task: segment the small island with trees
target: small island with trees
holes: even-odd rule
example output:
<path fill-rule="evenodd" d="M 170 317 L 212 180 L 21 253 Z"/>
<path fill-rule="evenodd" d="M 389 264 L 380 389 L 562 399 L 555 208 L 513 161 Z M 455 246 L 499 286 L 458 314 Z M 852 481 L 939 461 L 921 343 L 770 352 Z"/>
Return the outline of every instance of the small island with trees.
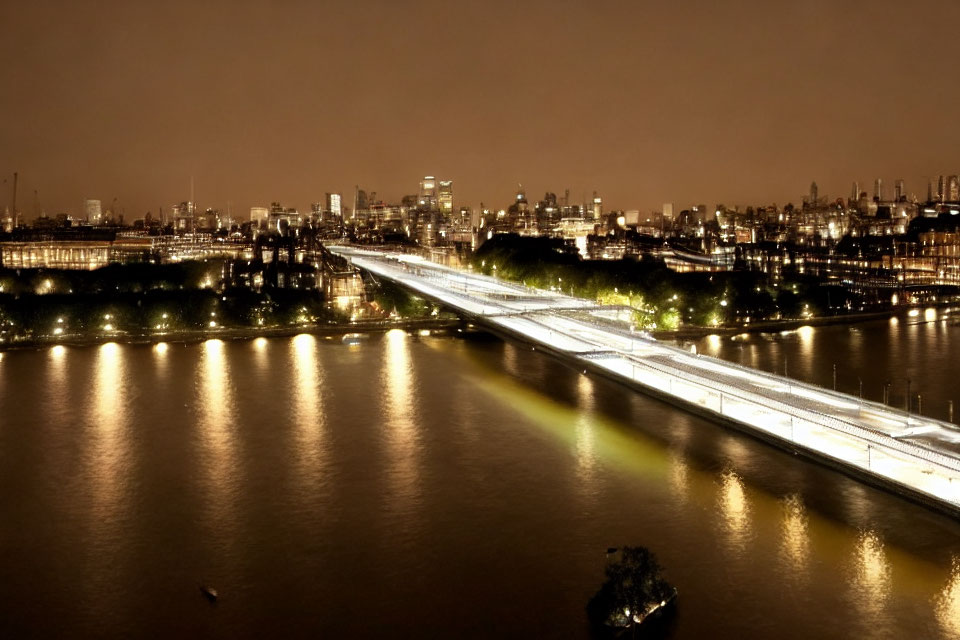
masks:
<path fill-rule="evenodd" d="M 643 546 L 634 547 L 626 546 L 618 549 L 608 548 L 608 562 L 605 572 L 606 580 L 587 605 L 588 618 L 595 631 L 604 635 L 635 629 L 646 622 L 661 618 L 675 607 L 677 589 L 666 581 L 661 574 L 662 569 L 653 553 Z"/>

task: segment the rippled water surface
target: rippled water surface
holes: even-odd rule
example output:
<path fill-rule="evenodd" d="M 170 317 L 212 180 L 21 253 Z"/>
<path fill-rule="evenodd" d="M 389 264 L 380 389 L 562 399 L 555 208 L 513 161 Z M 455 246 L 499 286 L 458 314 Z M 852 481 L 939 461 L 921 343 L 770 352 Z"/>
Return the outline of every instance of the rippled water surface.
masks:
<path fill-rule="evenodd" d="M 534 351 L 487 337 L 420 337 L 393 330 L 353 346 L 314 336 L 184 345 L 107 345 L 5 352 L 0 361 L 0 637 L 37 637 L 501 636 L 586 637 L 585 603 L 601 583 L 606 547 L 638 543 L 652 548 L 681 592 L 672 638 L 931 638 L 960 636 L 960 523 L 599 378 L 588 377 Z M 871 397 L 879 398 L 883 381 L 909 377 L 927 412 L 943 417 L 960 378 L 960 330 L 940 321 L 918 325 L 884 322 L 737 340 L 704 339 L 699 349 L 770 370 L 787 364 L 790 375 L 830 385 L 835 360 L 842 388 L 856 393 L 858 374 Z M 197 589 L 200 583 L 216 586 L 221 600 L 211 606 Z"/>

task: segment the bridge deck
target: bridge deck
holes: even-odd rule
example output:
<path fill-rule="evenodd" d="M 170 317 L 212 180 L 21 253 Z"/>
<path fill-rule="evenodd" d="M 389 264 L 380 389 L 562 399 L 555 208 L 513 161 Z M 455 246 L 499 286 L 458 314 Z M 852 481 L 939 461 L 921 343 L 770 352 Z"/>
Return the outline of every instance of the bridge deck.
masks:
<path fill-rule="evenodd" d="M 349 258 L 358 267 L 405 286 L 491 326 L 618 377 L 759 432 L 766 436 L 807 450 L 847 467 L 929 498 L 955 511 L 960 510 L 960 430 L 955 425 L 906 413 L 887 406 L 666 345 L 611 320 L 622 310 L 549 291 L 539 290 L 427 262 L 415 256 L 337 247 L 331 249 Z"/>

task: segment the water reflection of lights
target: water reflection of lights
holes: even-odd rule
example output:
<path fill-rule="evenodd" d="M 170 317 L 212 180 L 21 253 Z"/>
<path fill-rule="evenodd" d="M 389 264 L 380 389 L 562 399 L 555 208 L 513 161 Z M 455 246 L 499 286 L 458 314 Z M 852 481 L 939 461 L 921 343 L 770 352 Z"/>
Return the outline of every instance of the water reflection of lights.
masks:
<path fill-rule="evenodd" d="M 742 480 L 734 471 L 727 471 L 722 474 L 721 479 L 720 502 L 720 513 L 723 526 L 727 533 L 730 545 L 735 549 L 741 550 L 748 536 L 750 524 L 749 520 L 750 516 L 749 509 Z"/>
<path fill-rule="evenodd" d="M 935 600 L 935 616 L 942 629 L 952 637 L 960 637 L 960 558 L 954 557 L 948 582 L 937 596 Z"/>
<path fill-rule="evenodd" d="M 583 484 L 592 484 L 595 468 L 597 463 L 596 444 L 596 436 L 593 423 L 594 389 L 593 381 L 585 375 L 579 375 L 577 386 L 579 410 L 575 428 L 576 438 L 576 452 L 579 481 Z"/>
<path fill-rule="evenodd" d="M 291 342 L 295 372 L 295 386 L 294 405 L 296 414 L 297 436 L 297 454 L 300 458 L 309 479 L 313 479 L 318 468 L 321 440 L 324 429 L 324 413 L 321 404 L 322 375 L 319 370 L 318 347 L 317 338 L 308 334 L 299 334 Z"/>
<path fill-rule="evenodd" d="M 890 592 L 890 565 L 885 552 L 883 542 L 874 531 L 864 530 L 859 534 L 855 554 L 856 584 L 859 588 L 859 592 L 856 602 L 863 616 L 868 619 L 874 619 L 883 612 Z"/>
<path fill-rule="evenodd" d="M 504 349 L 504 367 L 507 373 L 518 378 L 521 372 L 518 355 L 518 347 L 510 343 L 506 343 Z"/>
<path fill-rule="evenodd" d="M 168 350 L 168 344 L 164 342 L 161 342 L 154 345 L 154 352 L 160 355 L 165 355 Z"/>
<path fill-rule="evenodd" d="M 73 411 L 68 393 L 70 389 L 67 383 L 66 366 L 66 347 L 58 345 L 50 349 L 50 354 L 48 394 L 47 406 L 51 415 L 69 416 Z"/>
<path fill-rule="evenodd" d="M 672 451 L 669 457 L 669 481 L 675 497 L 685 502 L 689 491 L 689 466 L 685 459 L 684 453 L 680 451 Z"/>
<path fill-rule="evenodd" d="M 808 568 L 809 547 L 808 517 L 804 503 L 799 495 L 793 494 L 786 497 L 783 502 L 782 542 L 783 553 L 793 575 L 801 575 Z"/>
<path fill-rule="evenodd" d="M 254 340 L 252 344 L 254 349 L 255 365 L 255 371 L 256 375 L 264 380 L 266 380 L 270 374 L 270 370 L 268 358 L 268 342 L 266 338 L 261 337 Z"/>
<path fill-rule="evenodd" d="M 394 462 L 391 476 L 394 485 L 395 497 L 394 503 L 401 507 L 404 499 L 411 499 L 416 496 L 418 489 L 418 463 L 416 459 L 418 437 L 412 399 L 414 375 L 409 349 L 408 335 L 403 330 L 393 329 L 385 334 L 387 352 L 382 371 L 382 385 L 385 390 L 387 436 L 389 440 Z"/>
<path fill-rule="evenodd" d="M 212 338 L 203 343 L 200 364 L 197 405 L 199 409 L 198 427 L 203 448 L 204 467 L 209 475 L 210 501 L 209 506 L 218 529 L 223 529 L 222 522 L 228 522 L 233 512 L 231 493 L 235 493 L 238 481 L 235 460 L 233 401 L 229 363 L 226 357 L 224 341 Z"/>
<path fill-rule="evenodd" d="M 92 436 L 89 441 L 90 453 L 88 462 L 91 481 L 93 507 L 90 513 L 97 527 L 112 527 L 123 508 L 123 491 L 129 470 L 126 431 L 128 417 L 123 400 L 124 394 L 133 390 L 123 388 L 125 372 L 125 361 L 119 345 L 115 343 L 107 343 L 100 346 L 97 351 L 93 384 L 90 422 L 92 426 Z"/>

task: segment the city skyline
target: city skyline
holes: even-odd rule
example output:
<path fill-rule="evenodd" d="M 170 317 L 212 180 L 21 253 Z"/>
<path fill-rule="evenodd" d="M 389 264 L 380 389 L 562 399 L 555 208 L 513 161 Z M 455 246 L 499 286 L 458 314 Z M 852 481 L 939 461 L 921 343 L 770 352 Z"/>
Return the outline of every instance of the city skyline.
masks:
<path fill-rule="evenodd" d="M 942 81 L 942 67 L 951 55 L 947 26 L 960 18 L 960 8 L 941 2 L 852 4 L 811 3 L 783 9 L 749 1 L 730 8 L 705 5 L 540 3 L 467 5 L 363 3 L 359 5 L 287 3 L 271 7 L 257 3 L 147 6 L 107 3 L 96 9 L 51 3 L 0 6 L 3 54 L 0 141 L 0 175 L 7 179 L 20 172 L 20 209 L 30 219 L 35 201 L 47 213 L 78 211 L 86 197 L 116 203 L 131 217 L 186 199 L 191 176 L 200 203 L 242 211 L 278 199 L 303 208 L 329 191 L 349 194 L 355 184 L 398 201 L 425 173 L 454 179 L 456 205 L 500 204 L 521 181 L 531 196 L 569 188 L 573 199 L 599 191 L 607 208 L 656 210 L 664 203 L 797 204 L 813 179 L 823 194 L 845 198 L 851 181 L 906 180 L 907 192 L 923 199 L 930 177 L 956 172 L 959 131 L 944 106 L 960 96 L 960 87 Z"/>

